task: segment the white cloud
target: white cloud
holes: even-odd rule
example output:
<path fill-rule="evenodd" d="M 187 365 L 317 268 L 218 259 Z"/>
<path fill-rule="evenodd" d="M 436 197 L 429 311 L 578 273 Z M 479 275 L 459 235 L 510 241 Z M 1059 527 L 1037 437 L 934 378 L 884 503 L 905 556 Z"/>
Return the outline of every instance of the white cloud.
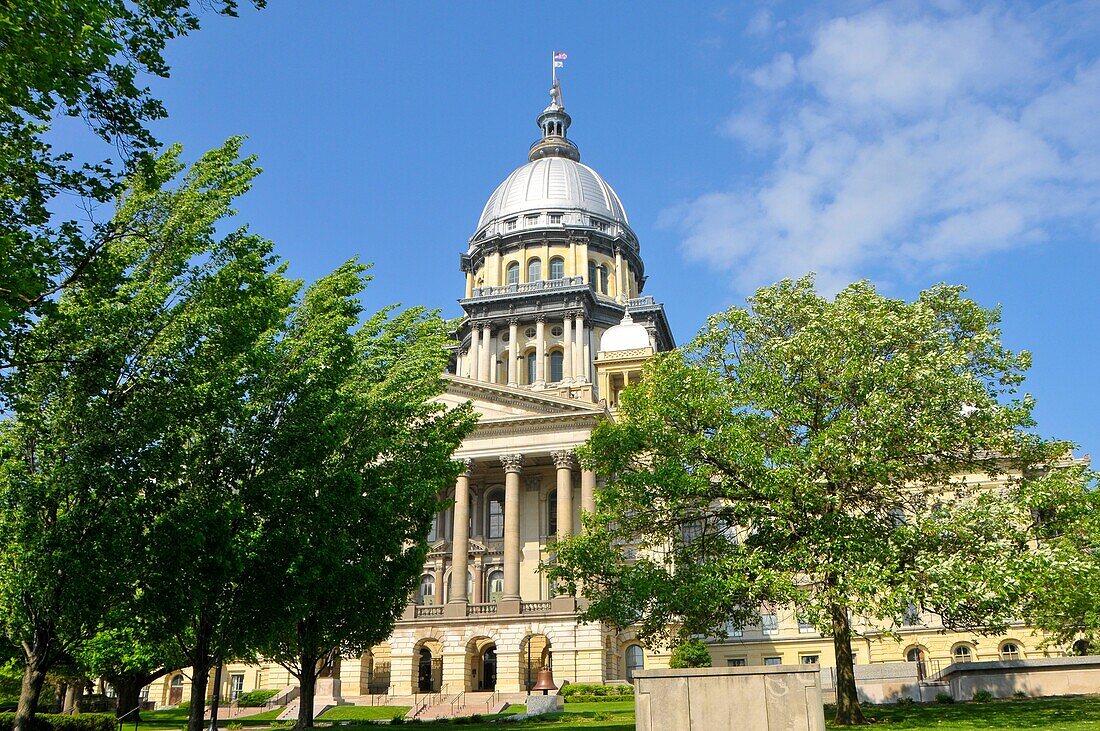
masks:
<path fill-rule="evenodd" d="M 1100 222 L 1100 59 L 1085 59 L 1078 68 L 1064 69 L 1042 24 L 993 9 L 907 12 L 908 6 L 887 6 L 821 23 L 810 33 L 808 46 L 799 57 L 783 52 L 748 75 L 759 95 L 721 125 L 720 130 L 766 155 L 767 171 L 750 183 L 699 197 L 669 211 L 665 219 L 681 229 L 687 255 L 730 269 L 739 287 L 752 288 L 781 277 L 816 270 L 825 289 L 868 274 L 867 267 L 909 275 L 950 266 L 954 262 L 1045 240 L 1055 226 L 1081 224 L 1094 236 Z"/>

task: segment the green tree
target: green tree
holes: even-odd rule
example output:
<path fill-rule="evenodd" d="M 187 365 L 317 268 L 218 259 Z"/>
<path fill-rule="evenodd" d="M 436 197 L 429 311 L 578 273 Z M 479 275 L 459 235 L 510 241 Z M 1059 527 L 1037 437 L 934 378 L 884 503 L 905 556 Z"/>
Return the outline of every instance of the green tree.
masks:
<path fill-rule="evenodd" d="M 861 724 L 851 642 L 853 621 L 897 628 L 914 608 L 938 614 L 947 628 L 993 631 L 1019 612 L 1030 519 L 1022 494 L 1029 484 L 1017 477 L 1067 449 L 1030 436 L 1032 399 L 1016 392 L 1030 361 L 1028 354 L 1011 352 L 1001 344 L 998 311 L 984 309 L 962 296 L 962 287 L 935 286 L 910 303 L 884 297 L 865 281 L 849 286 L 832 300 L 816 295 L 811 276 L 758 290 L 746 308 L 734 307 L 709 319 L 706 328 L 685 348 L 653 357 L 640 384 L 624 393 L 617 417 L 598 426 L 582 455 L 587 464 L 611 477 L 583 534 L 560 546 L 552 576 L 592 600 L 585 616 L 624 626 L 639 623 L 642 637 L 661 638 L 674 626 L 686 635 L 719 634 L 727 621 L 738 627 L 758 621 L 761 605 L 786 605 L 833 639 L 837 669 L 837 724 Z M 967 474 L 1000 476 L 1000 489 L 981 489 L 957 476 Z"/>
<path fill-rule="evenodd" d="M 701 639 L 691 638 L 681 641 L 673 650 L 669 663 L 669 668 L 690 668 L 711 667 L 712 659 L 706 645 Z"/>
<path fill-rule="evenodd" d="M 156 638 L 156 630 L 145 625 L 140 614 L 140 609 L 131 604 L 122 604 L 111 608 L 108 625 L 83 644 L 77 651 L 77 662 L 85 677 L 102 678 L 114 688 L 118 702 L 116 714 L 119 719 L 134 723 L 140 721 L 140 692 L 142 688 L 161 677 L 186 666 L 186 658 L 173 638 L 165 637 Z"/>
<path fill-rule="evenodd" d="M 15 729 L 29 731 L 46 672 L 63 656 L 70 656 L 100 631 L 110 607 L 129 600 L 140 577 L 136 570 L 156 516 L 176 504 L 162 500 L 188 480 L 222 484 L 218 448 L 244 398 L 255 351 L 280 322 L 296 288 L 275 269 L 269 243 L 241 228 L 218 236 L 216 226 L 232 213 L 231 201 L 246 190 L 257 172 L 252 159 L 239 158 L 241 139 L 233 139 L 196 162 L 173 189 L 166 185 L 185 171 L 175 147 L 159 158 L 150 175 L 134 177 L 113 218 L 111 241 L 90 264 L 84 276 L 62 294 L 56 310 L 39 319 L 20 342 L 7 384 L 12 414 L 0 422 L 0 630 L 23 648 L 25 667 Z M 162 595 L 165 616 L 178 612 L 171 594 Z"/>
<path fill-rule="evenodd" d="M 437 494 L 455 480 L 461 468 L 450 458 L 475 421 L 470 407 L 446 410 L 435 398 L 443 392 L 450 326 L 436 314 L 415 307 L 396 314 L 390 307 L 359 323 L 363 308 L 358 300 L 367 282 L 366 267 L 350 261 L 309 288 L 276 348 L 272 379 L 253 397 L 262 402 L 256 424 L 262 435 L 252 441 L 264 444 L 256 461 L 262 465 L 251 487 L 263 515 L 264 530 L 248 582 L 265 588 L 256 598 L 279 607 L 270 636 L 260 648 L 263 655 L 282 664 L 300 681 L 299 727 L 312 727 L 316 680 L 324 668 L 341 655 L 359 655 L 389 635 L 422 570 L 427 551 L 426 537 L 431 519 L 440 507 Z"/>
<path fill-rule="evenodd" d="M 127 176 L 151 168 L 153 152 L 158 146 L 147 124 L 166 115 L 163 107 L 142 84 L 143 75 L 167 77 L 170 70 L 162 54 L 168 40 L 199 29 L 193 0 L 14 0 L 0 5 L 0 140 L 0 271 L 0 364 L 10 359 L 5 351 L 14 333 L 30 324 L 43 307 L 54 305 L 53 295 L 85 273 L 91 261 L 112 239 L 112 227 L 106 222 L 81 223 L 87 212 L 77 219 L 57 200 L 82 200 L 85 207 L 112 203 L 123 187 Z M 84 121 L 91 132 L 104 142 L 104 156 L 118 155 L 122 165 L 75 159 L 71 152 L 55 150 L 47 140 L 56 121 L 64 116 Z M 236 0 L 215 0 L 207 5 L 226 15 L 235 15 Z"/>
<path fill-rule="evenodd" d="M 1028 576 L 1029 592 L 1025 614 L 1031 623 L 1044 630 L 1050 643 L 1069 648 L 1078 654 L 1095 654 L 1100 645 L 1100 491 L 1096 490 L 1097 476 L 1082 464 L 1071 464 L 1064 469 L 1050 472 L 1037 481 L 1028 496 L 1033 520 L 1033 531 L 1037 546 Z"/>

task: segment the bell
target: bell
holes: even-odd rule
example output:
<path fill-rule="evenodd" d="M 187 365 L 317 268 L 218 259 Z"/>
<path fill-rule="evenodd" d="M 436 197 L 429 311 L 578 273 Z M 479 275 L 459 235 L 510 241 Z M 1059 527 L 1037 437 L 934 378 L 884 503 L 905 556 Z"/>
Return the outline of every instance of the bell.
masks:
<path fill-rule="evenodd" d="M 549 666 L 544 666 L 538 671 L 537 681 L 532 690 L 538 691 L 541 690 L 544 695 L 548 695 L 549 691 L 554 691 L 558 689 L 553 680 L 552 671 Z"/>

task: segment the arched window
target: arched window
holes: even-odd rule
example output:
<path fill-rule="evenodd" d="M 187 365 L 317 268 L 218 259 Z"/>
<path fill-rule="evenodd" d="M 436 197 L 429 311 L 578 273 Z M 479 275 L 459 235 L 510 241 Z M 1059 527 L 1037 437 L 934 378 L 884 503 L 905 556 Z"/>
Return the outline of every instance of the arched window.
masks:
<path fill-rule="evenodd" d="M 509 370 L 510 356 L 507 350 L 500 355 L 498 362 L 498 383 L 504 384 L 509 383 Z"/>
<path fill-rule="evenodd" d="M 487 574 L 486 585 L 488 598 L 490 602 L 495 602 L 499 600 L 503 593 L 503 571 L 499 569 L 494 569 Z"/>
<path fill-rule="evenodd" d="M 489 494 L 487 501 L 486 520 L 486 528 L 487 538 L 492 539 L 499 539 L 503 537 L 504 527 L 504 511 L 505 499 L 504 492 L 498 489 Z"/>
<path fill-rule="evenodd" d="M 599 289 L 602 294 L 608 294 L 608 268 L 604 265 L 599 266 L 599 273 L 600 285 Z"/>
<path fill-rule="evenodd" d="M 541 266 L 541 260 L 537 258 L 529 260 L 527 267 L 527 282 L 534 282 L 542 279 Z"/>
<path fill-rule="evenodd" d="M 519 282 L 519 263 L 515 262 L 509 264 L 506 270 L 506 284 L 511 285 L 517 285 Z"/>
<path fill-rule="evenodd" d="M 588 266 L 588 281 L 590 288 L 594 290 L 598 289 L 598 269 L 597 264 L 593 261 L 589 261 Z"/>
<path fill-rule="evenodd" d="M 435 578 L 430 574 L 423 574 L 420 580 L 418 603 L 422 605 L 429 605 L 434 604 L 435 590 Z"/>
<path fill-rule="evenodd" d="M 564 270 L 564 260 L 558 256 L 550 260 L 550 280 L 559 280 L 563 279 L 565 275 Z"/>
<path fill-rule="evenodd" d="M 953 649 L 953 658 L 956 663 L 970 662 L 973 658 L 972 650 L 968 645 L 960 644 Z"/>
<path fill-rule="evenodd" d="M 556 383 L 562 381 L 563 377 L 563 368 L 564 358 L 563 351 L 559 350 L 555 350 L 550 353 L 550 382 Z"/>
<path fill-rule="evenodd" d="M 906 656 L 906 660 L 910 662 L 918 662 L 922 660 L 923 653 L 923 649 L 920 647 L 914 647 L 907 651 Z"/>
<path fill-rule="evenodd" d="M 551 490 L 547 496 L 546 502 L 547 512 L 547 527 L 546 536 L 555 536 L 557 532 L 557 494 L 556 490 Z"/>
<path fill-rule="evenodd" d="M 1014 642 L 1004 642 L 1000 648 L 1000 658 L 1003 660 L 1017 660 L 1021 658 L 1020 646 Z"/>
<path fill-rule="evenodd" d="M 531 385 L 536 382 L 537 372 L 536 363 L 537 365 L 537 352 L 533 350 L 526 355 L 526 381 L 527 385 Z"/>
<path fill-rule="evenodd" d="M 644 653 L 640 645 L 632 644 L 627 647 L 625 662 L 626 678 L 628 682 L 633 682 L 635 671 L 644 669 Z"/>

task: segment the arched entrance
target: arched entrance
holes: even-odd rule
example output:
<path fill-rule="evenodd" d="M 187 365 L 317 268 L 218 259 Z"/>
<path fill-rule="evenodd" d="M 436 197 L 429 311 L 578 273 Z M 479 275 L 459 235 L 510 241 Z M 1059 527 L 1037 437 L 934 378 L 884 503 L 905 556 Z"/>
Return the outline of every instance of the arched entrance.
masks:
<path fill-rule="evenodd" d="M 496 689 L 497 673 L 497 666 L 496 643 L 492 638 L 483 636 L 473 638 L 467 642 L 465 656 L 465 691 L 491 691 Z"/>
<path fill-rule="evenodd" d="M 183 695 L 184 677 L 182 672 L 173 676 L 170 683 L 167 706 L 178 706 L 182 701 Z"/>
<path fill-rule="evenodd" d="M 387 642 L 383 642 L 367 651 L 362 658 L 360 677 L 361 692 L 367 694 L 388 694 L 390 687 L 391 647 Z"/>
<path fill-rule="evenodd" d="M 414 648 L 415 668 L 415 676 L 413 686 L 416 692 L 422 693 L 437 692 L 441 689 L 442 683 L 443 660 L 442 645 L 438 640 L 433 639 L 421 640 Z"/>
<path fill-rule="evenodd" d="M 532 634 L 524 638 L 520 645 L 519 659 L 520 667 L 520 686 L 529 692 L 536 683 L 539 670 L 543 667 L 552 667 L 551 643 L 545 634 Z"/>

